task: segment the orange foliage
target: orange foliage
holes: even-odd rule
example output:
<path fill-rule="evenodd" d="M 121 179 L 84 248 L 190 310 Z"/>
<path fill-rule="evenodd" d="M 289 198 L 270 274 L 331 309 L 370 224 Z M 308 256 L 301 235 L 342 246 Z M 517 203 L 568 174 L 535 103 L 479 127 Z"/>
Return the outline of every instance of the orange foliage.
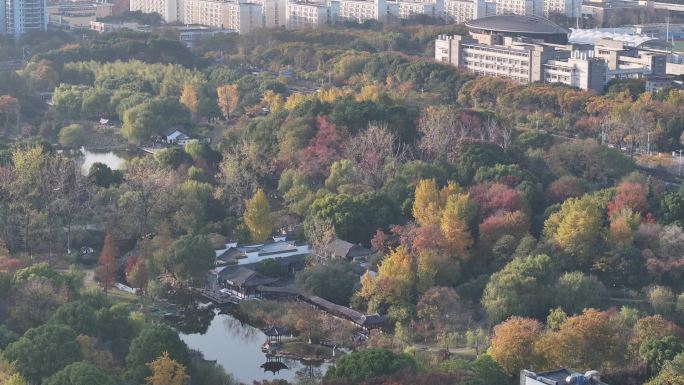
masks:
<path fill-rule="evenodd" d="M 543 325 L 539 321 L 532 319 L 513 316 L 506 321 L 494 327 L 494 334 L 491 340 L 491 347 L 489 353 L 510 375 L 519 373 L 521 369 L 530 367 L 535 360 L 533 352 L 534 343 L 539 339 L 544 329 Z"/>

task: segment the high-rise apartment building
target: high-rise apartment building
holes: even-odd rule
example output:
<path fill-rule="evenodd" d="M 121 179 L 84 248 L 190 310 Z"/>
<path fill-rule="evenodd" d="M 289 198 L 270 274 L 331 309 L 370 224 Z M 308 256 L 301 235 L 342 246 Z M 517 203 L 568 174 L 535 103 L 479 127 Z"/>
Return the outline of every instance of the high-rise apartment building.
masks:
<path fill-rule="evenodd" d="M 287 28 L 314 27 L 333 24 L 336 20 L 339 14 L 340 5 L 340 1 L 327 1 L 323 3 L 317 3 L 302 1 L 287 1 Z"/>
<path fill-rule="evenodd" d="M 496 14 L 496 3 L 491 0 L 444 0 L 444 10 L 445 16 L 455 23 L 459 24 L 468 21 Z"/>
<path fill-rule="evenodd" d="M 263 26 L 266 28 L 270 28 L 283 26 L 287 26 L 287 0 L 261 0 L 263 16 Z"/>
<path fill-rule="evenodd" d="M 12 36 L 17 39 L 26 32 L 33 31 L 43 31 L 47 30 L 48 18 L 46 8 L 46 0 L 5 0 L 1 11 L 3 23 L 2 30 L 7 34 Z"/>
<path fill-rule="evenodd" d="M 542 16 L 544 9 L 544 0 L 493 0 L 496 4 L 496 14 L 501 15 L 511 14 L 518 15 L 528 15 Z"/>
<path fill-rule="evenodd" d="M 339 0 L 339 13 L 338 15 L 340 20 L 350 20 L 362 23 L 369 20 L 377 20 L 381 22 L 386 22 L 388 14 L 388 6 L 386 0 Z"/>
<path fill-rule="evenodd" d="M 184 24 L 196 24 L 225 29 L 235 30 L 242 34 L 249 33 L 252 29 L 263 27 L 263 19 L 262 4 L 247 2 L 240 2 L 209 0 L 184 0 L 183 8 Z"/>
<path fill-rule="evenodd" d="M 184 12 L 182 1 L 174 0 L 130 0 L 130 11 L 139 11 L 145 13 L 157 13 L 162 16 L 163 20 L 166 22 L 175 22 L 184 20 L 183 14 Z"/>
<path fill-rule="evenodd" d="M 544 16 L 548 17 L 553 14 L 558 14 L 563 15 L 567 17 L 573 18 L 578 17 L 581 13 L 582 0 L 544 0 Z"/>
<path fill-rule="evenodd" d="M 393 2 L 388 2 L 390 5 L 390 12 L 400 19 L 406 19 L 416 15 L 425 15 L 435 17 L 444 17 L 444 0 L 434 0 L 430 1 L 422 0 L 397 0 Z"/>

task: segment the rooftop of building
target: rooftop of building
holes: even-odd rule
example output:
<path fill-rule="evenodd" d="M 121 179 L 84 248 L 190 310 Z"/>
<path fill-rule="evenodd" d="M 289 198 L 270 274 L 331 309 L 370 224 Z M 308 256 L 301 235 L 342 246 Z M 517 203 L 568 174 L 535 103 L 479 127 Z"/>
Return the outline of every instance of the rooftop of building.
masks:
<path fill-rule="evenodd" d="M 645 47 L 671 47 L 671 44 L 663 40 L 644 35 L 634 34 L 632 28 L 607 28 L 585 29 L 579 29 L 571 28 L 571 32 L 569 38 L 569 42 L 573 44 L 587 44 L 596 45 L 599 39 L 610 39 L 623 42 L 625 46 L 638 48 Z"/>
<path fill-rule="evenodd" d="M 556 370 L 536 373 L 531 371 L 525 370 L 521 370 L 521 385 L 526 383 L 522 379 L 526 377 L 548 385 L 608 385 L 600 380 L 600 374 L 596 371 L 588 371 L 584 373 L 577 372 L 566 368 L 561 368 Z"/>
<path fill-rule="evenodd" d="M 505 15 L 495 15 L 472 20 L 465 23 L 467 27 L 475 29 L 510 33 L 533 34 L 568 34 L 569 31 L 547 19 L 537 16 Z"/>

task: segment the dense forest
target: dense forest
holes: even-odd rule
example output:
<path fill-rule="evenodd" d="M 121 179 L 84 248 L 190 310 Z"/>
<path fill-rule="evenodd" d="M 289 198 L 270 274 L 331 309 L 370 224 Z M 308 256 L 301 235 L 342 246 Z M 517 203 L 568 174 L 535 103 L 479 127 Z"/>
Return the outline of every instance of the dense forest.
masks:
<path fill-rule="evenodd" d="M 18 42 L 0 41 L 0 55 L 7 61 L 26 49 L 33 54 L 24 70 L 0 72 L 0 379 L 7 384 L 234 384 L 234 380 L 218 365 L 195 359 L 174 330 L 137 309 L 138 305 L 166 297 L 173 287 L 200 284 L 214 264 L 214 251 L 229 241 L 259 243 L 284 230 L 313 245 L 315 255 L 292 280 L 301 288 L 340 305 L 389 316 L 384 332 L 371 337 L 363 348 L 341 357 L 322 379 L 325 384 L 505 384 L 517 383 L 520 369 L 549 370 L 562 367 L 600 371 L 607 384 L 684 384 L 684 194 L 679 176 L 649 152 L 670 153 L 681 149 L 684 129 L 684 94 L 677 90 L 648 94 L 639 80 L 611 82 L 602 96 L 561 85 L 517 84 L 505 79 L 482 77 L 432 61 L 433 37 L 443 33 L 464 33 L 460 25 L 405 25 L 392 27 L 360 26 L 298 31 L 264 30 L 245 36 L 219 34 L 196 43 L 191 51 L 171 36 L 128 31 L 83 37 L 65 33 L 29 36 Z M 155 154 L 134 156 L 118 171 L 98 162 L 83 174 L 77 151 L 81 148 L 156 148 Z M 362 275 L 354 263 L 322 256 L 321 249 L 336 237 L 373 250 Z M 106 295 L 116 281 L 125 281 L 142 295 L 131 303 Z M 194 139 L 184 146 L 159 146 L 169 129 L 182 130 Z M 449 346 L 472 348 L 472 354 L 450 355 Z M 296 332 L 317 327 L 293 321 Z M 263 266 L 261 272 L 288 275 Z"/>

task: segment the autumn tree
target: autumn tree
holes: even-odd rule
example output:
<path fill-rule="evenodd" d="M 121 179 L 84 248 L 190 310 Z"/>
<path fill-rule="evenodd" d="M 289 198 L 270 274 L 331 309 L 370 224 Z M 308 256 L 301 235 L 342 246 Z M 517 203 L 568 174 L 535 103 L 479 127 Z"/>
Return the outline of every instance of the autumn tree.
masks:
<path fill-rule="evenodd" d="M 648 188 L 641 183 L 631 182 L 623 182 L 618 185 L 615 197 L 608 205 L 608 214 L 610 218 L 626 209 L 628 209 L 643 216 L 647 214 L 649 210 L 648 195 Z"/>
<path fill-rule="evenodd" d="M 170 358 L 168 352 L 164 351 L 160 357 L 147 364 L 152 373 L 146 380 L 146 385 L 187 385 L 191 377 L 186 372 L 185 366 Z"/>
<path fill-rule="evenodd" d="M 416 259 L 405 246 L 401 246 L 394 250 L 383 260 L 378 269 L 378 273 L 377 277 L 372 277 L 367 273 L 362 278 L 361 289 L 358 295 L 368 301 L 368 305 L 369 311 L 373 311 L 384 312 L 389 310 L 398 314 L 405 310 L 407 305 L 411 303 L 416 297 L 417 285 L 417 263 Z M 409 316 L 406 313 L 404 317 Z"/>
<path fill-rule="evenodd" d="M 137 256 L 129 256 L 126 262 L 125 271 L 125 276 L 127 281 L 132 287 L 137 288 L 144 292 L 147 285 L 147 278 L 145 261 L 141 258 Z"/>
<path fill-rule="evenodd" d="M 629 247 L 633 245 L 635 235 L 640 223 L 640 216 L 629 208 L 626 208 L 616 213 L 611 213 L 610 217 L 609 238 L 612 245 L 619 247 Z"/>
<path fill-rule="evenodd" d="M 435 179 L 426 179 L 424 180 L 420 180 L 416 186 L 415 196 L 413 206 L 413 215 L 417 223 L 423 226 L 439 223 L 440 203 L 439 191 Z"/>
<path fill-rule="evenodd" d="M 265 193 L 262 189 L 258 189 L 251 199 L 247 200 L 244 216 L 244 221 L 251 233 L 252 240 L 256 242 L 262 242 L 266 241 L 273 231 L 273 218 L 268 200 Z"/>
<path fill-rule="evenodd" d="M 272 90 L 266 90 L 262 97 L 262 103 L 269 107 L 270 112 L 276 112 L 283 108 L 285 102 L 284 101 L 282 95 L 279 94 Z"/>
<path fill-rule="evenodd" d="M 28 385 L 28 383 L 24 377 L 18 372 L 16 362 L 9 362 L 4 359 L 0 359 L 0 383 L 7 385 Z"/>
<path fill-rule="evenodd" d="M 558 212 L 552 214 L 546 221 L 544 225 L 544 235 L 566 251 L 576 256 L 581 259 L 586 259 L 591 256 L 595 249 L 600 238 L 602 223 L 602 213 L 600 207 L 595 198 L 590 196 L 586 196 L 580 199 L 572 198 L 565 201 Z"/>
<path fill-rule="evenodd" d="M 561 203 L 569 198 L 576 198 L 582 196 L 584 193 L 585 189 L 580 179 L 573 176 L 565 175 L 552 182 L 547 188 L 546 193 L 546 197 L 549 203 Z"/>
<path fill-rule="evenodd" d="M 558 331 L 548 331 L 535 345 L 535 352 L 543 358 L 545 368 L 567 367 L 590 368 L 605 371 L 622 368 L 627 358 L 627 345 L 629 333 L 617 312 L 604 312 L 593 309 L 587 309 L 581 314 L 567 319 L 560 327 Z"/>
<path fill-rule="evenodd" d="M 470 326 L 473 320 L 473 315 L 468 309 L 466 305 L 453 288 L 447 287 L 432 287 L 423 294 L 416 305 L 418 319 L 422 321 L 424 328 L 423 332 L 426 338 L 431 336 L 435 337 L 438 332 L 447 328 L 458 330 L 465 330 Z"/>
<path fill-rule="evenodd" d="M 644 344 L 650 341 L 659 340 L 668 336 L 675 336 L 680 340 L 684 341 L 684 330 L 672 322 L 665 319 L 660 315 L 654 315 L 641 318 L 637 321 L 634 327 L 634 334 L 632 342 L 634 344 L 639 348 Z"/>
<path fill-rule="evenodd" d="M 661 371 L 645 385 L 680 385 L 684 384 L 684 353 L 680 353 L 671 360 L 665 363 Z"/>
<path fill-rule="evenodd" d="M 18 99 L 12 96 L 8 95 L 2 95 L 0 98 L 0 115 L 3 119 L 3 125 L 6 131 L 7 130 L 12 127 L 18 127 L 21 120 L 21 107 Z"/>
<path fill-rule="evenodd" d="M 520 239 L 527 234 L 530 227 L 529 218 L 522 210 L 510 211 L 500 211 L 486 218 L 479 226 L 480 241 L 484 245 L 492 245 L 504 235 L 511 235 L 516 239 Z"/>
<path fill-rule="evenodd" d="M 237 109 L 239 102 L 240 98 L 240 94 L 238 88 L 236 84 L 232 84 L 230 85 L 224 85 L 217 88 L 218 100 L 218 104 L 224 116 L 224 117 L 228 118 L 232 116 Z"/>
<path fill-rule="evenodd" d="M 345 147 L 347 136 L 347 132 L 336 125 L 331 123 L 327 117 L 318 117 L 317 122 L 318 130 L 307 146 L 300 151 L 300 170 L 309 176 L 322 179 L 329 174 L 329 167 L 336 161 L 344 158 Z"/>
<path fill-rule="evenodd" d="M 193 117 L 197 116 L 199 105 L 199 97 L 198 93 L 194 85 L 188 83 L 184 85 L 181 95 L 179 100 L 181 104 L 185 105 L 192 115 Z"/>
<path fill-rule="evenodd" d="M 108 232 L 105 237 L 104 244 L 99 257 L 99 264 L 97 269 L 97 273 L 100 280 L 106 293 L 115 283 L 118 270 L 118 252 L 115 238 L 112 233 Z"/>
<path fill-rule="evenodd" d="M 512 317 L 504 322 L 494 327 L 494 333 L 491 340 L 491 345 L 489 353 L 504 369 L 510 375 L 517 375 L 521 369 L 530 368 L 535 361 L 534 346 L 535 342 L 540 338 L 544 329 L 542 324 L 538 321 L 530 318 Z"/>

